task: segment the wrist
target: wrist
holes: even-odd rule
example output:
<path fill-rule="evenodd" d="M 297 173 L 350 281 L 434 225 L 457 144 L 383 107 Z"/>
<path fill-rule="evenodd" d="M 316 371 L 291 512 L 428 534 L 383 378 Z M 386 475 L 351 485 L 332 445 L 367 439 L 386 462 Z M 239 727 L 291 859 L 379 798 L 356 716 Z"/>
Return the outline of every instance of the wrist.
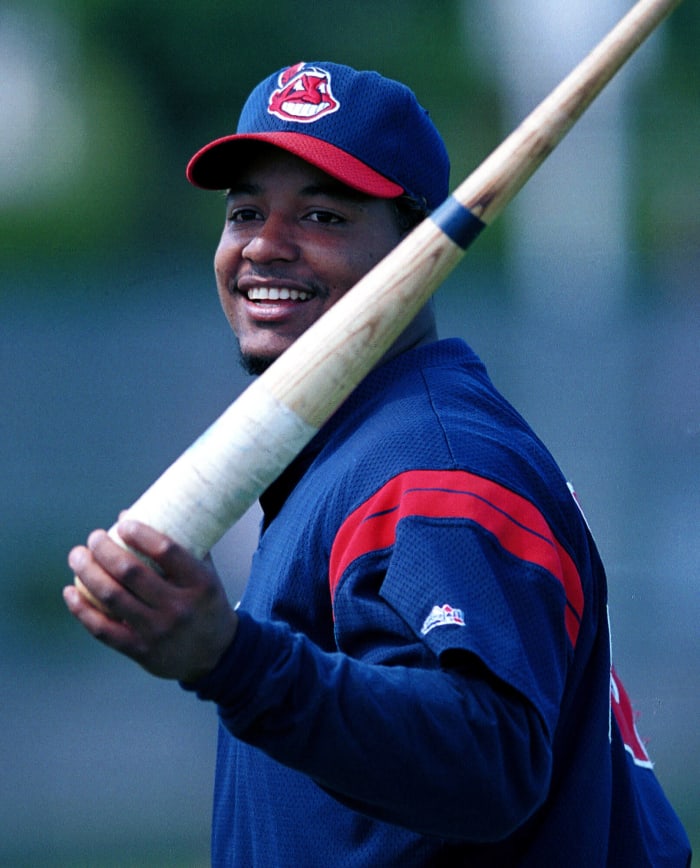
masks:
<path fill-rule="evenodd" d="M 180 679 L 181 685 L 186 689 L 197 690 L 197 685 L 216 673 L 219 666 L 234 642 L 237 633 L 239 620 L 237 613 L 231 609 L 225 624 L 221 625 L 217 631 L 216 640 L 204 659 L 184 678 Z"/>

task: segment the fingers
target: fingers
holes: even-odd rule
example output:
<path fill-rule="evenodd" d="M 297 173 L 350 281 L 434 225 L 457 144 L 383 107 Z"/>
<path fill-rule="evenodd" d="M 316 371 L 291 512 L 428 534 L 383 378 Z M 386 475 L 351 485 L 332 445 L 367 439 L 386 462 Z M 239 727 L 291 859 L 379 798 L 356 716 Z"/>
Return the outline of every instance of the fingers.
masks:
<path fill-rule="evenodd" d="M 135 554 L 127 551 L 111 539 L 102 529 L 90 535 L 87 546 L 77 546 L 69 553 L 68 562 L 76 577 L 77 588 L 84 600 L 100 610 L 114 620 L 128 620 L 132 622 L 142 618 L 156 593 L 155 585 L 163 580 Z"/>
<path fill-rule="evenodd" d="M 78 588 L 91 604 L 117 619 L 127 619 L 134 623 L 144 617 L 143 607 L 160 610 L 175 591 L 213 583 L 212 570 L 167 536 L 148 526 L 131 519 L 123 519 L 116 527 L 120 544 L 102 529 L 93 531 L 88 538 L 87 545 L 74 548 L 69 555 L 69 564 L 76 575 Z"/>
<path fill-rule="evenodd" d="M 63 598 L 68 609 L 94 637 L 104 644 L 138 661 L 141 652 L 138 639 L 130 625 L 122 621 L 115 620 L 107 615 L 101 608 L 97 608 L 74 586 L 68 586 L 63 589 Z"/>
<path fill-rule="evenodd" d="M 171 585 L 182 586 L 187 586 L 189 577 L 200 562 L 189 552 L 170 538 L 149 526 L 132 519 L 125 518 L 118 522 L 116 529 L 119 536 L 127 546 L 141 553 L 154 563 L 163 574 L 167 575 Z"/>
<path fill-rule="evenodd" d="M 64 600 L 69 610 L 95 638 L 135 660 L 148 671 L 161 677 L 195 680 L 212 669 L 235 634 L 237 618 L 213 566 L 197 559 L 166 536 L 141 523 L 126 518 L 117 525 L 119 536 L 128 549 L 119 544 L 104 530 L 93 531 L 85 545 L 74 548 L 69 555 L 69 564 L 75 573 L 77 586 L 64 588 Z"/>
<path fill-rule="evenodd" d="M 132 520 L 123 520 L 116 527 L 123 545 L 119 544 L 104 530 L 97 530 L 90 534 L 86 547 L 78 547 L 70 553 L 69 562 L 87 591 L 92 603 L 115 617 L 137 617 L 143 614 L 135 605 L 137 601 L 151 608 L 161 607 L 165 596 L 172 594 L 173 589 L 187 587 L 197 573 L 199 564 L 189 553 L 166 536 L 147 526 Z"/>
<path fill-rule="evenodd" d="M 69 554 L 68 561 L 76 576 L 76 584 L 63 589 L 63 598 L 69 610 L 94 637 L 104 644 L 133 659 L 153 672 L 153 660 L 159 657 L 157 638 L 167 631 L 167 622 L 153 603 L 164 596 L 161 587 L 167 584 L 163 578 L 135 554 L 126 550 L 109 537 L 103 529 L 90 534 L 87 546 L 76 546 Z"/>

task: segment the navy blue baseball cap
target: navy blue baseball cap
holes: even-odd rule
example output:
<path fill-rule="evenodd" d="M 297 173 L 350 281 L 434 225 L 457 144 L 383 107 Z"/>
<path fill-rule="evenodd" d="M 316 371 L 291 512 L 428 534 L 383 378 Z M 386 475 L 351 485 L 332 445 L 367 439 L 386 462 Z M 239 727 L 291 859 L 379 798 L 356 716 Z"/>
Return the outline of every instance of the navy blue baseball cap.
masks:
<path fill-rule="evenodd" d="M 301 62 L 272 74 L 254 89 L 243 107 L 236 132 L 210 142 L 191 158 L 186 171 L 188 180 L 197 187 L 219 190 L 228 188 L 250 151 L 250 142 L 265 142 L 290 152 L 354 189 L 378 198 L 394 198 L 406 193 L 432 210 L 444 201 L 449 191 L 449 160 L 443 139 L 409 87 L 370 71 L 357 71 L 347 66 L 328 62 Z"/>

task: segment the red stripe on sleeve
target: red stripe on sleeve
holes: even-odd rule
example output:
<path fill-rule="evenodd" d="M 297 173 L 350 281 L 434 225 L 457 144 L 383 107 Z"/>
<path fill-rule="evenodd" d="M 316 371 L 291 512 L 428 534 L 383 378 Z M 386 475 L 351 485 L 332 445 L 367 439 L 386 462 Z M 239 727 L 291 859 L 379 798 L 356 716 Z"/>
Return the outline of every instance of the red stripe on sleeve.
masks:
<path fill-rule="evenodd" d="M 412 516 L 467 519 L 475 522 L 494 535 L 505 550 L 527 562 L 539 565 L 552 574 L 563 586 L 566 596 L 565 624 L 572 646 L 576 644 L 584 603 L 580 576 L 567 551 L 560 545 L 540 511 L 529 501 L 495 482 L 464 471 L 454 470 L 438 471 L 423 470 L 405 472 L 393 478 L 349 516 L 338 531 L 331 552 L 329 568 L 330 590 L 333 598 L 340 578 L 351 563 L 367 553 L 388 548 L 394 543 L 398 524 L 405 517 Z"/>

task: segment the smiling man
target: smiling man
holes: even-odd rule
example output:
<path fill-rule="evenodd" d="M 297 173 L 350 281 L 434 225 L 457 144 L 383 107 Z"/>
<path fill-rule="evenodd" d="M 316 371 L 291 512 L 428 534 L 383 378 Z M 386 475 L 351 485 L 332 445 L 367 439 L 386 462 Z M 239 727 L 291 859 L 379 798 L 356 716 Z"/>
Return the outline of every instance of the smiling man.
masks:
<path fill-rule="evenodd" d="M 228 193 L 226 223 L 214 260 L 221 304 L 239 343 L 244 364 L 249 373 L 260 373 L 396 245 L 402 234 L 396 209 L 390 200 L 378 199 L 352 190 L 308 163 L 273 146 L 262 144 Z"/>
<path fill-rule="evenodd" d="M 687 837 L 655 778 L 626 693 L 611 666 L 605 574 L 588 527 L 558 466 L 524 420 L 495 389 L 477 356 L 461 340 L 437 340 L 431 306 L 425 307 L 382 360 L 263 496 L 260 540 L 240 607 L 232 606 L 215 571 L 154 530 L 129 520 L 118 526 L 123 540 L 150 563 L 119 547 L 100 529 L 69 554 L 69 564 L 92 596 L 93 604 L 71 585 L 63 592 L 69 610 L 96 638 L 217 706 L 220 722 L 212 837 L 212 864 L 267 868 L 482 866 L 686 866 L 690 859 Z M 215 140 L 192 157 L 187 176 L 196 186 L 227 191 L 225 226 L 214 258 L 218 293 L 248 371 L 262 372 L 448 194 L 448 161 L 441 138 L 409 88 L 381 76 L 330 63 L 299 64 L 266 78 L 250 95 L 235 133 Z"/>

